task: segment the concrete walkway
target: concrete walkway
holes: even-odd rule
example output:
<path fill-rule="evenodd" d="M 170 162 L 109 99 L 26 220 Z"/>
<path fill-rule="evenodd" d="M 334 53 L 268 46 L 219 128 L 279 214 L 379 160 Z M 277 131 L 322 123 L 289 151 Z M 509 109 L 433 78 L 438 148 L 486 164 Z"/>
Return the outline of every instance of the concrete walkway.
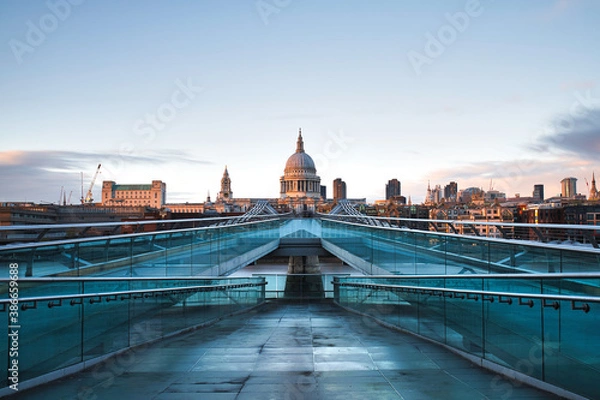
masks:
<path fill-rule="evenodd" d="M 249 313 L 224 320 L 212 326 L 131 351 L 91 370 L 14 395 L 11 399 L 153 399 L 159 400 L 190 399 L 328 399 L 410 399 L 557 399 L 552 395 L 507 380 L 478 368 L 447 350 L 414 337 L 385 328 L 370 320 L 345 311 L 332 303 L 291 304 L 287 303 L 269 303 Z"/>

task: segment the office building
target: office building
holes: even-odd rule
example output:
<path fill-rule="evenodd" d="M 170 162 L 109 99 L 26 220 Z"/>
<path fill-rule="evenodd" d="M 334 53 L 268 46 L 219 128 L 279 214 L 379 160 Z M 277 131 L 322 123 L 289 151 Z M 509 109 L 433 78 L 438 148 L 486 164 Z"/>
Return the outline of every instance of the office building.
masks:
<path fill-rule="evenodd" d="M 453 181 L 452 180 L 449 184 L 444 187 L 444 197 L 445 201 L 450 202 L 456 202 L 457 200 L 458 188 L 457 182 Z"/>
<path fill-rule="evenodd" d="M 394 178 L 394 179 L 389 180 L 387 184 L 386 183 L 385 191 L 386 195 L 385 199 L 388 200 L 392 198 L 397 196 L 401 196 L 401 182 Z"/>
<path fill-rule="evenodd" d="M 346 199 L 347 197 L 346 184 L 341 178 L 338 178 L 333 181 L 333 198 L 334 202 L 339 200 L 342 199 Z"/>
<path fill-rule="evenodd" d="M 561 197 L 570 198 L 576 196 L 577 192 L 576 185 L 577 179 L 573 177 L 568 177 L 570 178 L 564 178 L 561 182 Z"/>
<path fill-rule="evenodd" d="M 534 199 L 535 200 L 540 201 L 540 202 L 544 200 L 544 185 L 542 184 L 535 184 L 534 187 L 532 196 Z"/>

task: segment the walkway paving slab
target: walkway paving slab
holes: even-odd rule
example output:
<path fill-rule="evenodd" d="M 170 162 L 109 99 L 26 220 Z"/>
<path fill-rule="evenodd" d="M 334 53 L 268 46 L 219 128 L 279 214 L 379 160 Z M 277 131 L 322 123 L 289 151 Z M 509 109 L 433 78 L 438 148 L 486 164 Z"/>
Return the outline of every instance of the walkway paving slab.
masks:
<path fill-rule="evenodd" d="M 196 398 L 205 399 L 341 399 L 345 400 L 360 399 L 558 399 L 558 397 L 504 378 L 479 368 L 445 349 L 413 336 L 380 326 L 372 321 L 344 310 L 331 303 L 293 303 L 271 302 L 248 313 L 225 319 L 209 327 L 135 349 L 86 371 L 13 395 L 11 399 L 135 399 L 174 400 Z"/>

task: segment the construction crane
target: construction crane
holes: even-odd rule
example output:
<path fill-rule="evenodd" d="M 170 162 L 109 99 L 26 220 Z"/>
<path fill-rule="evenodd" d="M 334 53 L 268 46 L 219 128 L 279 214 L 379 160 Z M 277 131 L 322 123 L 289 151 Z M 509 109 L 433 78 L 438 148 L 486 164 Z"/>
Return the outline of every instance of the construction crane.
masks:
<path fill-rule="evenodd" d="M 93 196 L 92 191 L 97 177 L 99 173 L 101 168 L 101 164 L 98 164 L 98 166 L 92 180 L 84 199 L 83 195 L 83 191 L 82 189 L 82 194 L 81 203 L 84 204 L 92 204 L 93 202 Z"/>

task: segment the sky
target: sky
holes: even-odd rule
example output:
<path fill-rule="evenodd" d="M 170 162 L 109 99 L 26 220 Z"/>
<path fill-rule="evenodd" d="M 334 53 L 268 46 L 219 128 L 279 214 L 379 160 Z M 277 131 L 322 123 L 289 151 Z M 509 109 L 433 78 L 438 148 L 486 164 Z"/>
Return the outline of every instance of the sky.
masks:
<path fill-rule="evenodd" d="M 402 182 L 402 194 L 416 203 L 424 201 L 428 182 L 434 187 L 456 181 L 460 190 L 472 186 L 531 197 L 534 184 L 544 184 L 546 197 L 560 194 L 560 181 L 566 177 L 578 178 L 578 192 L 584 193 L 594 171 L 600 173 L 600 30 L 598 26 L 600 2 L 593 0 L 373 0 L 194 0 L 46 0 L 2 0 L 0 4 L 0 201 L 59 202 L 63 190 L 74 205 L 90 186 L 98 164 L 102 164 L 93 192 L 98 201 L 103 179 L 126 184 L 163 180 L 167 185 L 167 202 L 203 202 L 209 194 L 216 198 L 225 165 L 230 173 L 234 197 L 277 198 L 286 160 L 295 150 L 298 131 L 301 127 L 307 153 L 314 159 L 321 182 L 332 196 L 332 180 L 342 177 L 351 198 L 384 199 L 386 181 L 396 178 Z"/>

